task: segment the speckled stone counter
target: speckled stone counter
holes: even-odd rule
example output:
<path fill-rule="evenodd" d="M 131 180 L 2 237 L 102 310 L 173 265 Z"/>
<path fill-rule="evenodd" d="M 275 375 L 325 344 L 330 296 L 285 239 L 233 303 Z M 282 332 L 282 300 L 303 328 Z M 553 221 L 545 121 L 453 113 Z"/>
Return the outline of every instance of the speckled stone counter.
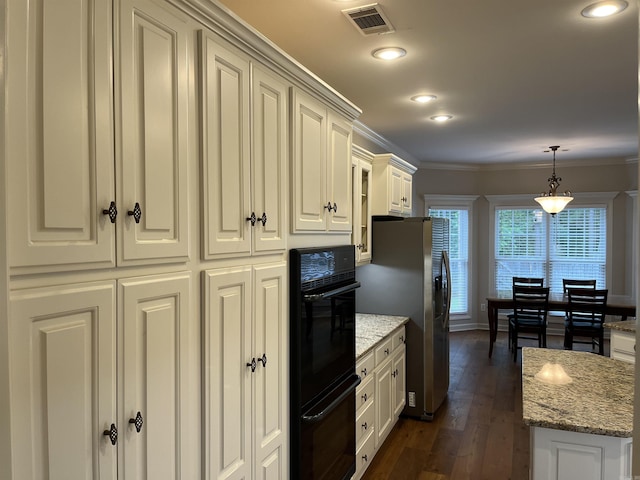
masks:
<path fill-rule="evenodd" d="M 356 313 L 356 360 L 369 351 L 384 338 L 396 329 L 409 321 L 410 317 Z"/>
<path fill-rule="evenodd" d="M 605 322 L 604 325 L 605 328 L 609 328 L 613 330 L 617 330 L 629 333 L 636 333 L 636 320 L 627 320 L 625 321 L 609 322 Z"/>
<path fill-rule="evenodd" d="M 524 347 L 523 352 L 522 368 L 523 398 L 523 417 L 525 424 L 531 426 L 624 438 L 632 437 L 634 385 L 634 365 L 606 357 L 584 352 L 532 348 Z M 539 372 L 545 363 L 560 364 L 568 375 L 572 378 L 572 382 L 564 385 L 556 385 L 545 383 L 535 378 L 535 374 Z"/>

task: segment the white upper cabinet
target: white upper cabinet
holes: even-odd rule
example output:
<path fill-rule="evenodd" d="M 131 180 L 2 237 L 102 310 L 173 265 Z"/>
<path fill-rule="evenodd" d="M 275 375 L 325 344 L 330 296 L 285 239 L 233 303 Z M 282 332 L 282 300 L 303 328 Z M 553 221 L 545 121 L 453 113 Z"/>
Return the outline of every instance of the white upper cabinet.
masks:
<path fill-rule="evenodd" d="M 373 182 L 372 215 L 410 216 L 412 212 L 412 175 L 417 170 L 414 166 L 392 154 L 380 154 L 373 157 Z"/>
<path fill-rule="evenodd" d="M 320 101 L 294 88 L 292 92 L 292 193 L 292 232 L 324 232 L 328 231 L 347 232 L 351 231 L 352 223 L 351 153 L 352 127 L 350 122 L 328 108 Z"/>
<path fill-rule="evenodd" d="M 120 15 L 114 19 L 110 0 L 83 0 L 51 3 L 42 0 L 33 2 L 14 2 L 9 10 L 10 31 L 7 38 L 15 55 L 7 72 L 8 104 L 7 144 L 9 176 L 10 265 L 25 272 L 65 270 L 163 261 L 167 258 L 186 259 L 188 252 L 187 232 L 186 163 L 189 34 L 183 20 L 157 4 L 141 1 L 122 1 L 116 10 Z M 120 34 L 119 49 L 113 47 L 113 25 Z M 119 78 L 114 93 L 112 77 Z"/>
<path fill-rule="evenodd" d="M 189 92 L 189 62 L 193 61 L 192 30 L 184 17 L 178 15 L 176 9 L 147 0 L 120 0 L 119 47 L 116 51 L 115 78 L 120 79 L 116 84 L 116 163 L 119 217 L 118 226 L 122 232 L 118 239 L 118 262 L 123 263 L 139 263 L 145 260 L 165 261 L 171 258 L 186 259 L 188 255 L 188 233 L 187 176 Z"/>
<path fill-rule="evenodd" d="M 203 29 L 200 33 L 201 55 L 203 185 L 204 199 L 204 222 L 203 257 L 209 259 L 221 254 L 238 254 L 244 255 L 284 249 L 284 185 L 286 158 L 287 88 L 283 81 L 257 67 L 253 68 L 247 56 L 214 34 Z"/>
<path fill-rule="evenodd" d="M 359 265 L 371 262 L 371 229 L 372 219 L 371 214 L 372 190 L 372 164 L 373 154 L 362 148 L 354 145 L 352 155 L 353 189 L 353 225 L 352 242 L 356 248 L 356 263 Z"/>

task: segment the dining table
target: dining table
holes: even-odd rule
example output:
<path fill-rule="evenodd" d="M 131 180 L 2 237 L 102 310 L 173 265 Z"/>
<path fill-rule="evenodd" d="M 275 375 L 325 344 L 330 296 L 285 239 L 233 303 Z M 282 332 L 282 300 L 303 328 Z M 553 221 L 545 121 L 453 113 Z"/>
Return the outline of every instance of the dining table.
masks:
<path fill-rule="evenodd" d="M 490 339 L 489 352 L 489 358 L 491 358 L 493 351 L 493 347 L 496 340 L 498 327 L 499 310 L 509 310 L 513 311 L 513 299 L 510 294 L 506 295 L 497 295 L 486 297 Z M 636 317 L 636 301 L 630 297 L 621 295 L 609 295 L 607 302 L 605 311 L 606 315 L 619 316 L 621 321 L 627 320 L 630 317 Z M 551 294 L 549 297 L 549 311 L 566 311 L 568 304 L 568 298 L 566 294 Z"/>

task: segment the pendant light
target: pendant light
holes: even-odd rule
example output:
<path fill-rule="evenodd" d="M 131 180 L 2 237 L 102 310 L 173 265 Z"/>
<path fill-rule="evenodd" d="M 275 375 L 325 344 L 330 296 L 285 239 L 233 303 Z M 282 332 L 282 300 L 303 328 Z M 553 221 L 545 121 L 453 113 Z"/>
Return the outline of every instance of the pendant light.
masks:
<path fill-rule="evenodd" d="M 553 167 L 552 176 L 548 178 L 549 184 L 549 192 L 541 192 L 541 196 L 535 198 L 535 201 L 538 202 L 547 213 L 554 215 L 562 211 L 573 198 L 570 191 L 559 194 L 556 192 L 560 184 L 561 178 L 556 176 L 555 169 L 555 156 L 559 146 L 549 146 L 550 150 L 553 151 Z"/>

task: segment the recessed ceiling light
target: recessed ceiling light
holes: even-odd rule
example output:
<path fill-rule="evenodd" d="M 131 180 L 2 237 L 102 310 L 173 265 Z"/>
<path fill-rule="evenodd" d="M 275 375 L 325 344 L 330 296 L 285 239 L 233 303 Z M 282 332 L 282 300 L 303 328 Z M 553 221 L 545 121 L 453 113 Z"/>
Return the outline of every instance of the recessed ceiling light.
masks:
<path fill-rule="evenodd" d="M 411 101 L 412 100 L 418 103 L 427 103 L 437 99 L 435 98 L 438 98 L 434 95 L 429 95 L 422 94 L 411 97 Z"/>
<path fill-rule="evenodd" d="M 618 13 L 627 8 L 628 4 L 626 0 L 607 0 L 592 4 L 583 9 L 581 13 L 584 17 L 591 18 L 600 18 L 610 16 Z"/>
<path fill-rule="evenodd" d="M 407 52 L 403 49 L 399 47 L 386 47 L 384 48 L 380 48 L 373 51 L 372 54 L 375 58 L 386 60 L 393 60 L 405 56 Z"/>
<path fill-rule="evenodd" d="M 453 118 L 451 115 L 434 115 L 436 116 L 431 116 L 430 119 L 440 123 L 445 122 Z"/>

